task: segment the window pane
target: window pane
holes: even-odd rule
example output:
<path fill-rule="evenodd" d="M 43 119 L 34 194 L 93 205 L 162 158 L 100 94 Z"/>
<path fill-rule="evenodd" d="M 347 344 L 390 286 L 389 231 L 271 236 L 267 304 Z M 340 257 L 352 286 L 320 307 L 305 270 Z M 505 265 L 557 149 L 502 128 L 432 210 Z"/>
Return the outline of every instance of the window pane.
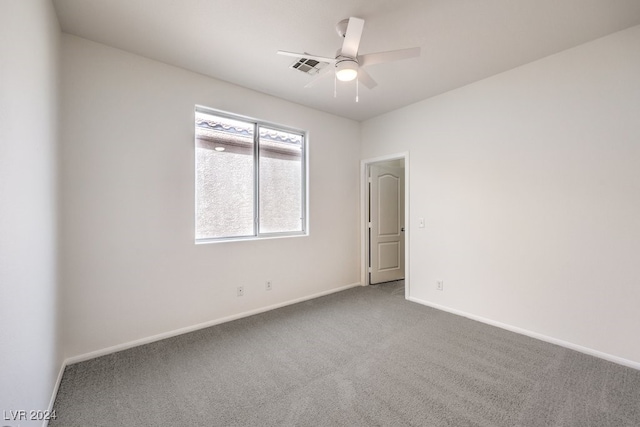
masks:
<path fill-rule="evenodd" d="M 294 232 L 303 230 L 303 155 L 302 149 L 303 135 L 280 131 L 260 126 L 259 153 L 259 162 L 260 186 L 259 191 L 260 233 Z"/>
<path fill-rule="evenodd" d="M 249 236 L 255 235 L 254 223 L 254 124 L 230 119 L 196 111 L 196 239 Z"/>

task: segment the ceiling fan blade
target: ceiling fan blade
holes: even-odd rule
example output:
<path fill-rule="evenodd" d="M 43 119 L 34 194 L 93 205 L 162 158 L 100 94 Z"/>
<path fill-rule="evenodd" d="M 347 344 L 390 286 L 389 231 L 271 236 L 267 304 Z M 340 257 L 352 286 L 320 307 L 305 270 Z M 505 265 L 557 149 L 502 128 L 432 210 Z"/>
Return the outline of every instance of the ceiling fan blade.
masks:
<path fill-rule="evenodd" d="M 315 86 L 318 82 L 319 82 L 325 78 L 331 76 L 331 71 L 335 68 L 330 66 L 326 66 L 318 72 L 318 74 L 308 83 L 303 87 L 308 88 Z"/>
<path fill-rule="evenodd" d="M 358 81 L 368 88 L 368 89 L 372 89 L 376 87 L 378 85 L 375 81 L 363 68 L 359 68 L 358 73 Z"/>
<path fill-rule="evenodd" d="M 360 66 L 367 66 L 376 64 L 389 62 L 412 58 L 420 56 L 420 47 L 414 47 L 416 48 L 411 48 L 382 52 L 373 53 L 362 55 L 358 57 L 358 62 Z"/>
<path fill-rule="evenodd" d="M 364 25 L 364 20 L 359 18 L 351 17 L 349 20 L 341 52 L 342 55 L 352 58 L 355 58 L 357 55 L 361 37 Z"/>
<path fill-rule="evenodd" d="M 299 53 L 283 51 L 278 50 L 277 54 L 285 56 L 289 56 L 299 58 L 304 58 L 311 59 L 322 62 L 326 62 L 331 64 L 336 62 L 335 58 L 331 58 L 314 55 L 303 53 Z"/>

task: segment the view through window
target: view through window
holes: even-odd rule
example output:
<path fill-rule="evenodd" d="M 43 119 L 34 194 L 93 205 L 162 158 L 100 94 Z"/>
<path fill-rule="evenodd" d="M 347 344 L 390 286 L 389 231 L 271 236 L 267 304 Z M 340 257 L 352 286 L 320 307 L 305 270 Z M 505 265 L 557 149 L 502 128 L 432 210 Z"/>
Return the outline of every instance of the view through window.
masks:
<path fill-rule="evenodd" d="M 220 113 L 197 107 L 195 115 L 196 159 L 196 240 L 262 237 L 277 235 L 305 234 L 306 212 L 305 153 L 305 136 L 303 132 Z"/>

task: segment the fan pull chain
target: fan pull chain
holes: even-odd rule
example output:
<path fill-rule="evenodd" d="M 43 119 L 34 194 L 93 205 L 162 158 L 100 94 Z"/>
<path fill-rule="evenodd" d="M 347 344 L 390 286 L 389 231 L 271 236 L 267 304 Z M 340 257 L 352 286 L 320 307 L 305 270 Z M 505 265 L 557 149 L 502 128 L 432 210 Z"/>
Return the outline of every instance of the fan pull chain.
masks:
<path fill-rule="evenodd" d="M 356 103 L 360 102 L 359 101 L 359 80 L 357 76 L 356 77 Z"/>
<path fill-rule="evenodd" d="M 337 96 L 337 76 L 334 72 L 334 98 L 338 97 Z"/>

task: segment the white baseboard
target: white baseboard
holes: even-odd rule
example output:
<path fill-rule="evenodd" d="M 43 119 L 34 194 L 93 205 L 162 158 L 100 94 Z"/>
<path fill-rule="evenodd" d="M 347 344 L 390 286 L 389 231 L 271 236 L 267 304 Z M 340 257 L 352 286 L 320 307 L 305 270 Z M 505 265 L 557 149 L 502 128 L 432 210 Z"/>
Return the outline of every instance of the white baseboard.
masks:
<path fill-rule="evenodd" d="M 335 293 L 355 287 L 362 286 L 360 282 L 355 283 L 299 298 L 276 304 L 248 311 L 225 317 L 159 334 L 129 342 L 117 345 L 75 356 L 70 357 L 65 360 L 65 366 L 135 347 L 158 341 L 198 330 L 268 311 Z"/>
<path fill-rule="evenodd" d="M 479 316 L 433 303 L 409 296 L 408 300 L 443 311 L 447 312 L 477 321 L 503 329 L 563 347 L 606 360 L 624 366 L 640 370 L 640 363 L 582 346 L 521 328 L 499 322 Z"/>
<path fill-rule="evenodd" d="M 56 380 L 50 401 L 48 411 L 52 411 L 64 372 L 65 368 L 69 365 L 146 344 L 228 322 L 301 302 L 306 301 L 363 285 L 358 282 L 341 287 L 257 309 L 179 329 L 110 347 L 68 358 L 63 361 Z M 413 297 L 408 297 L 407 300 L 423 305 L 464 317 L 506 330 L 554 344 L 615 363 L 635 369 L 640 370 L 640 363 L 578 345 L 524 329 L 444 306 L 433 303 Z M 48 421 L 43 421 L 43 427 L 48 427 Z"/>
<path fill-rule="evenodd" d="M 61 365 L 57 378 L 55 382 L 50 401 L 48 408 L 48 413 L 50 414 L 52 413 L 55 401 L 65 369 L 67 365 L 67 360 L 64 360 Z M 44 420 L 42 426 L 43 427 L 48 427 L 49 420 Z"/>
<path fill-rule="evenodd" d="M 241 313 L 234 315 L 225 317 L 183 328 L 110 347 L 80 355 L 67 358 L 62 363 L 52 393 L 48 409 L 50 413 L 53 409 L 55 401 L 65 369 L 69 365 L 138 346 L 202 329 L 257 314 L 324 296 L 352 288 L 363 285 L 359 282 L 303 297 Z M 48 420 L 44 420 L 42 427 L 48 427 Z"/>

